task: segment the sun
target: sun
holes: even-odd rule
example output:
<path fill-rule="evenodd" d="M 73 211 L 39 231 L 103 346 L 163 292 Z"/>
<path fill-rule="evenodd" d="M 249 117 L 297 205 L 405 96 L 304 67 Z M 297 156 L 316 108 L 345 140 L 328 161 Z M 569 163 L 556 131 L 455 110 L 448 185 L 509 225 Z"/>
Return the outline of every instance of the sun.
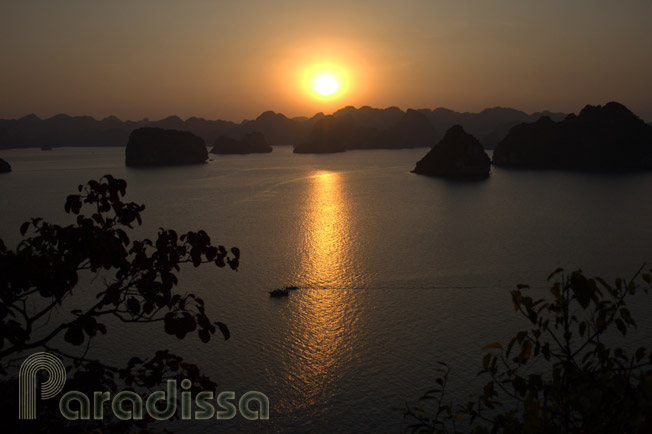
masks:
<path fill-rule="evenodd" d="M 340 85 L 336 77 L 329 73 L 325 73 L 317 76 L 314 80 L 312 84 L 314 90 L 320 95 L 325 96 L 329 96 L 334 94 L 339 89 Z"/>
<path fill-rule="evenodd" d="M 329 62 L 316 62 L 303 68 L 299 82 L 306 96 L 323 103 L 334 103 L 340 101 L 350 93 L 352 87 L 351 72 L 342 65 Z"/>

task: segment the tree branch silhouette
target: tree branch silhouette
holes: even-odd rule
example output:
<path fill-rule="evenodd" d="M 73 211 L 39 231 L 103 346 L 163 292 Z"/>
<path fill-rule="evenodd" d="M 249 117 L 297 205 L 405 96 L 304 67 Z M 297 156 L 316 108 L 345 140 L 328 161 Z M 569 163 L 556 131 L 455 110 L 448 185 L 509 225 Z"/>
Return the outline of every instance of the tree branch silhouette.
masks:
<path fill-rule="evenodd" d="M 148 359 L 132 358 L 126 367 L 120 368 L 87 358 L 92 339 L 109 332 L 103 318 L 112 317 L 124 323 L 163 323 L 164 332 L 182 339 L 194 332 L 206 344 L 218 330 L 225 340 L 230 338 L 230 332 L 226 325 L 209 317 L 203 299 L 192 293 L 179 293 L 177 273 L 185 263 L 196 267 L 207 264 L 238 271 L 240 252 L 236 247 L 228 249 L 221 245 L 213 245 L 208 234 L 203 230 L 178 234 L 175 230 L 160 228 L 155 239 L 131 240 L 127 231 L 142 223 L 141 214 L 145 205 L 123 201 L 127 185 L 126 181 L 106 175 L 78 187 L 78 194 L 71 194 L 65 200 L 64 211 L 74 217 L 74 223 L 65 226 L 49 223 L 40 218 L 33 218 L 21 226 L 20 231 L 24 239 L 11 251 L 0 239 L 0 373 L 7 375 L 7 370 L 26 351 L 40 349 L 58 354 L 76 368 L 74 379 L 84 378 L 87 384 L 100 384 L 110 390 L 116 390 L 116 377 L 128 385 L 151 388 L 168 378 L 190 378 L 195 390 L 216 385 L 196 367 L 168 351 L 158 351 Z M 64 312 L 68 301 L 80 293 L 79 282 L 82 273 L 92 273 L 106 281 L 89 305 L 68 311 L 73 316 L 51 325 L 54 312 Z M 79 347 L 87 343 L 81 355 L 71 354 L 56 343 L 60 336 L 70 345 Z M 48 327 L 44 335 L 38 335 L 37 329 Z"/>

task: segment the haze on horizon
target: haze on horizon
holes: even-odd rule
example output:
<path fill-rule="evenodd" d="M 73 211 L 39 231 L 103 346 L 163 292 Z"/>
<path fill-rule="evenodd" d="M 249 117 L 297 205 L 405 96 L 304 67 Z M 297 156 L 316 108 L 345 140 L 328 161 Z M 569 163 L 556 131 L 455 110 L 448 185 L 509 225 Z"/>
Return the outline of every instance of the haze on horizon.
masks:
<path fill-rule="evenodd" d="M 104 117 L 114 114 L 122 119 L 162 118 L 169 115 L 238 121 L 252 118 L 269 109 L 290 116 L 310 116 L 320 111 L 327 113 L 348 105 L 359 106 L 418 108 L 446 107 L 458 111 L 479 111 L 487 107 L 504 106 L 531 112 L 543 110 L 577 112 L 586 104 L 602 104 L 614 100 L 624 104 L 646 121 L 652 121 L 652 56 L 648 55 L 652 40 L 652 2 L 632 0 L 617 2 L 590 0 L 533 2 L 516 0 L 476 1 L 413 0 L 400 2 L 386 0 L 309 2 L 247 0 L 238 2 L 152 0 L 97 2 L 65 0 L 24 2 L 10 1 L 0 2 L 0 47 L 4 61 L 0 73 L 0 118 L 18 118 L 30 113 L 46 118 L 58 113 Z M 341 69 L 342 91 L 336 98 L 317 98 L 305 89 L 308 74 L 326 68 Z"/>

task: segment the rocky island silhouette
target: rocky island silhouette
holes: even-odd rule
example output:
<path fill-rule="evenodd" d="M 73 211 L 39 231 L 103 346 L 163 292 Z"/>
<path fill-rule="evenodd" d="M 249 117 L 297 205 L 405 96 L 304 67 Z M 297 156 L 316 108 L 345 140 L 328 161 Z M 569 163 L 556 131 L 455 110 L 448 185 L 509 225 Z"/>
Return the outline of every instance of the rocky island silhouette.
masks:
<path fill-rule="evenodd" d="M 11 172 L 12 169 L 10 164 L 6 161 L 4 159 L 0 158 L 0 173 L 6 173 Z"/>
<path fill-rule="evenodd" d="M 61 114 L 45 120 L 32 114 L 16 120 L 0 120 L 0 149 L 32 147 L 83 146 L 124 146 L 127 142 L 126 165 L 133 166 L 191 164 L 204 162 L 208 159 L 205 143 L 214 143 L 212 154 L 240 154 L 272 152 L 268 139 L 277 146 L 292 145 L 295 153 L 331 153 L 363 149 L 398 149 L 420 147 L 437 147 L 415 167 L 414 172 L 442 176 L 487 173 L 485 155 L 478 150 L 495 148 L 492 162 L 495 166 L 584 170 L 635 170 L 652 168 L 652 128 L 619 102 L 611 102 L 603 106 L 586 106 L 578 115 L 544 112 L 528 114 L 514 109 L 495 107 L 476 113 L 460 113 L 442 108 L 404 111 L 396 107 L 381 109 L 365 106 L 358 108 L 348 106 L 329 115 L 319 113 L 310 118 L 291 118 L 268 110 L 254 120 L 246 120 L 240 123 L 191 117 L 185 121 L 174 115 L 158 121 L 122 121 L 112 115 L 100 121 L 87 116 L 73 117 Z M 454 157 L 456 146 L 471 153 L 462 159 Z"/>
<path fill-rule="evenodd" d="M 570 169 L 581 170 L 629 170 L 652 169 L 652 127 L 644 122 L 622 104 L 615 102 L 610 102 L 603 106 L 595 106 L 587 105 L 578 115 L 570 114 L 561 123 L 544 116 L 534 123 L 523 123 L 512 128 L 507 136 L 497 145 L 493 155 L 493 165 L 521 168 Z"/>
<path fill-rule="evenodd" d="M 489 177 L 491 165 L 490 159 L 477 139 L 464 131 L 463 127 L 458 124 L 448 129 L 443 139 L 438 143 L 417 163 L 413 173 L 442 177 L 462 177 L 467 178 L 471 177 L 480 178 Z"/>
<path fill-rule="evenodd" d="M 158 128 L 138 128 L 131 133 L 125 151 L 125 164 L 129 167 L 183 165 L 205 163 L 208 158 L 206 146 L 202 138 L 187 131 L 169 130 Z"/>

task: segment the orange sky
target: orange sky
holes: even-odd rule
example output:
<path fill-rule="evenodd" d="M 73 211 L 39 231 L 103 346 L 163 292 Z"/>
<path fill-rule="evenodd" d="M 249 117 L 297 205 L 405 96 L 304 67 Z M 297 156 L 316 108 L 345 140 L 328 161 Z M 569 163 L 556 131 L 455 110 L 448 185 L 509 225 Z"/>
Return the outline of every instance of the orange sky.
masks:
<path fill-rule="evenodd" d="M 124 119 L 159 118 L 174 114 L 184 118 L 192 116 L 240 121 L 270 109 L 291 116 L 328 113 L 346 105 L 383 107 L 422 108 L 445 107 L 460 111 L 479 111 L 486 107 L 508 106 L 529 112 L 543 110 L 573 112 L 588 104 L 603 104 L 612 100 L 622 102 L 644 119 L 652 122 L 652 24 L 652 1 L 548 0 L 544 2 L 508 0 L 447 1 L 443 0 L 369 1 L 249 1 L 227 2 L 207 0 L 71 1 L 0 2 L 0 52 L 3 58 L 0 73 L 0 118 L 15 118 L 32 112 L 44 118 L 61 113 L 102 118 L 112 114 Z M 320 66 L 337 67 L 347 83 L 336 99 L 316 98 L 305 90 L 305 76 Z"/>

